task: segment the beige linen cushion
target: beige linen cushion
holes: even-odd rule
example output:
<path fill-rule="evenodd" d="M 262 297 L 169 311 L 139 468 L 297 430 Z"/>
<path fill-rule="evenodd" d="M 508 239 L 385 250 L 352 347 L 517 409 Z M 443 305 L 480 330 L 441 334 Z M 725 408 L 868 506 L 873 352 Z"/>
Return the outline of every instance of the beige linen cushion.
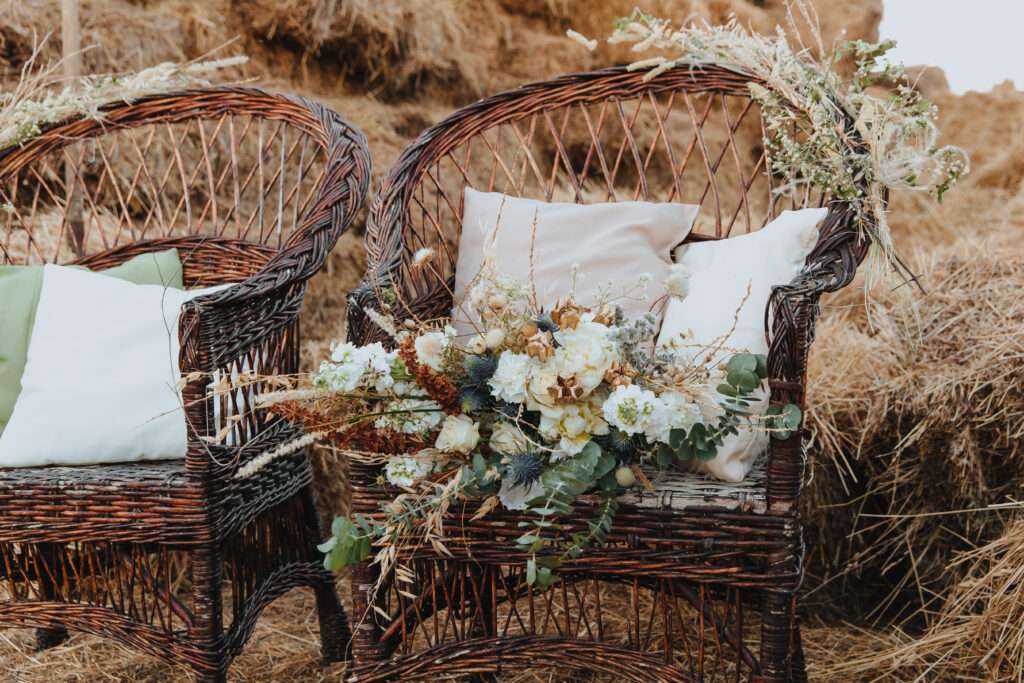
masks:
<path fill-rule="evenodd" d="M 627 317 L 634 318 L 648 311 L 656 300 L 665 294 L 665 280 L 671 267 L 671 250 L 683 242 L 690 230 L 700 207 L 677 203 L 625 202 L 587 204 L 551 203 L 512 197 L 499 193 L 482 193 L 467 187 L 464 194 L 464 209 L 455 280 L 453 322 L 460 336 L 475 332 L 468 306 L 460 306 L 488 255 L 499 273 L 526 284 L 531 280 L 531 242 L 533 247 L 533 282 L 541 305 L 548 308 L 573 289 L 573 264 L 579 265 L 574 297 L 582 305 L 596 304 L 602 297 L 622 306 Z M 643 273 L 651 277 L 646 298 L 642 298 L 638 283 Z M 531 235 L 536 215 L 536 239 Z"/>
<path fill-rule="evenodd" d="M 675 250 L 676 267 L 681 269 L 688 281 L 686 295 L 682 298 L 670 297 L 658 341 L 659 346 L 681 339 L 681 349 L 693 358 L 724 337 L 723 348 L 713 362 L 723 361 L 738 351 L 765 355 L 769 349 L 764 330 L 765 311 L 773 287 L 790 283 L 798 274 L 817 241 L 819 224 L 827 214 L 827 209 L 804 209 L 784 212 L 767 226 L 756 232 L 732 238 L 684 245 Z M 725 481 L 739 482 L 748 474 L 756 458 L 767 446 L 769 435 L 762 429 L 741 429 L 740 433 L 726 438 L 714 459 L 696 464 L 697 469 Z M 768 406 L 768 396 L 764 393 L 750 408 L 752 413 L 763 414 Z"/>

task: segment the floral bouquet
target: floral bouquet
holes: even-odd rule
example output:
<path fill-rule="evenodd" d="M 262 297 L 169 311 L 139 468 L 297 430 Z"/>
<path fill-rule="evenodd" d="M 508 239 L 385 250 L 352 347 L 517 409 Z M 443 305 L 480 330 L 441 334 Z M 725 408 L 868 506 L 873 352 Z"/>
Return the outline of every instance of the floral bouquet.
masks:
<path fill-rule="evenodd" d="M 528 554 L 527 581 L 543 588 L 555 580 L 558 563 L 602 541 L 611 527 L 619 496 L 633 486 L 652 487 L 649 474 L 699 459 L 712 459 L 723 439 L 743 426 L 786 436 L 800 424 L 796 405 L 757 418 L 747 412 L 753 400 L 764 398 L 765 357 L 742 352 L 726 357 L 720 344 L 695 351 L 680 341 L 669 347 L 655 347 L 656 317 L 650 312 L 634 320 L 625 319 L 620 308 L 608 302 L 587 308 L 567 296 L 545 311 L 526 288 L 484 267 L 461 307 L 476 315 L 476 332 L 463 340 L 450 325 L 439 329 L 409 320 L 400 325 L 387 312 L 367 311 L 371 318 L 394 340 L 394 351 L 377 342 L 362 347 L 347 343 L 337 345 L 305 387 L 262 395 L 260 404 L 307 427 L 299 446 L 318 440 L 341 450 L 347 458 L 382 465 L 380 484 L 394 487 L 395 496 L 377 516 L 335 520 L 331 538 L 320 547 L 331 571 L 368 558 L 373 552 L 385 569 L 397 562 L 399 548 L 426 542 L 445 553 L 442 515 L 454 501 L 472 496 L 482 500 L 479 516 L 500 506 L 522 512 L 524 533 L 516 541 Z M 598 500 L 596 516 L 584 530 L 564 539 L 559 521 L 584 493 Z M 249 463 L 253 469 L 287 449 L 279 449 Z"/>

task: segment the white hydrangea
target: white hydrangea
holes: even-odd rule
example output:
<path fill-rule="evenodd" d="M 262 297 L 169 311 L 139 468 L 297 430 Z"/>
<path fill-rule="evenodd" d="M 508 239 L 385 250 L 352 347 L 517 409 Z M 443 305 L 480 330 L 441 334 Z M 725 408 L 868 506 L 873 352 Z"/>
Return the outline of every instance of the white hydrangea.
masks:
<path fill-rule="evenodd" d="M 666 430 L 679 429 L 689 430 L 697 423 L 705 421 L 705 417 L 699 404 L 681 393 L 672 391 L 668 391 L 659 396 L 665 416 Z M 655 439 L 661 441 L 667 441 L 667 433 L 665 438 Z M 715 406 L 721 408 L 716 401 Z"/>
<path fill-rule="evenodd" d="M 435 444 L 436 448 L 442 451 L 467 454 L 475 448 L 479 441 L 479 424 L 466 415 L 450 415 L 445 418 Z"/>
<path fill-rule="evenodd" d="M 387 428 L 409 434 L 422 434 L 431 432 L 438 428 L 444 415 L 442 408 L 436 401 L 424 399 L 403 399 L 385 404 L 383 412 L 390 413 L 378 417 L 374 424 L 379 429 Z"/>
<path fill-rule="evenodd" d="M 585 401 L 580 403 L 557 404 L 552 406 L 540 406 L 541 417 L 538 430 L 545 439 L 556 443 L 556 450 L 552 455 L 552 460 L 558 460 L 564 457 L 578 454 L 594 436 L 609 434 L 608 423 L 601 417 L 600 405 L 593 401 Z"/>
<path fill-rule="evenodd" d="M 492 396 L 500 400 L 515 404 L 523 403 L 527 396 L 527 383 L 532 362 L 531 358 L 526 354 L 506 352 L 500 355 L 497 366 L 493 375 L 488 381 Z"/>
<path fill-rule="evenodd" d="M 403 488 L 407 488 L 426 477 L 433 468 L 433 461 L 425 457 L 397 456 L 390 458 L 385 468 L 385 477 L 390 484 Z"/>
<path fill-rule="evenodd" d="M 610 328 L 602 324 L 593 322 L 593 314 L 588 313 L 583 316 L 576 328 L 561 330 L 555 333 L 555 338 L 559 345 L 554 354 L 554 362 L 559 376 L 565 378 L 573 378 L 587 395 L 602 383 L 605 372 L 620 358 L 617 345 L 610 335 Z"/>

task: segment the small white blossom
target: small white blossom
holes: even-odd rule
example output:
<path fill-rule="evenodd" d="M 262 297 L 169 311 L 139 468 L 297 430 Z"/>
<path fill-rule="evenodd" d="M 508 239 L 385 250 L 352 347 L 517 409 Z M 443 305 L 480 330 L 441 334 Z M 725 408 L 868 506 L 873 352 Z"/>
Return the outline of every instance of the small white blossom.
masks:
<path fill-rule="evenodd" d="M 433 467 L 433 462 L 426 458 L 416 458 L 405 456 L 396 456 L 389 460 L 385 468 L 385 475 L 388 482 L 395 486 L 407 488 L 426 477 Z"/>
<path fill-rule="evenodd" d="M 417 337 L 414 345 L 418 361 L 436 372 L 442 371 L 445 351 L 450 341 L 449 335 L 445 332 L 430 332 Z"/>
<path fill-rule="evenodd" d="M 430 248 L 422 248 L 415 252 L 412 262 L 412 267 L 417 267 L 421 266 L 429 260 L 435 254 L 435 250 Z"/>
<path fill-rule="evenodd" d="M 404 399 L 385 404 L 384 410 L 387 414 L 379 416 L 375 421 L 374 425 L 379 429 L 386 428 L 409 434 L 423 434 L 431 432 L 438 428 L 444 415 L 442 407 L 434 401 L 426 399 Z"/>
<path fill-rule="evenodd" d="M 670 295 L 681 299 L 686 297 L 689 291 L 690 274 L 681 264 L 672 264 L 669 275 L 666 281 L 666 289 Z"/>

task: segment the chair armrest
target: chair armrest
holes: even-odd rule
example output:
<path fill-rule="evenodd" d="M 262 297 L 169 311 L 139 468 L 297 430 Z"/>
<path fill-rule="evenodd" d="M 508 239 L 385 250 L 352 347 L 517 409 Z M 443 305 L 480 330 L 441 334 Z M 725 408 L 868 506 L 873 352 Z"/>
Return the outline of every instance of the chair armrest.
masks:
<path fill-rule="evenodd" d="M 183 308 L 179 333 L 181 370 L 186 382 L 183 394 L 190 435 L 186 469 L 199 474 L 233 472 L 240 462 L 213 458 L 207 442 L 215 439 L 228 418 L 234 420 L 233 445 L 239 454 L 245 446 L 281 421 L 252 406 L 253 397 L 263 390 L 263 382 L 237 382 L 239 374 L 259 376 L 295 374 L 299 369 L 298 320 L 309 278 L 320 271 L 329 253 L 363 204 L 370 183 L 371 165 L 365 137 L 333 111 L 297 97 L 319 118 L 327 137 L 327 157 L 323 176 L 298 228 L 275 256 L 253 277 L 220 291 L 191 300 Z M 215 408 L 206 391 L 212 380 L 239 385 Z"/>
<path fill-rule="evenodd" d="M 852 209 L 844 203 L 833 203 L 821 227 L 819 240 L 809 256 L 803 269 L 791 283 L 773 288 L 766 313 L 769 347 L 767 362 L 772 405 L 794 403 L 804 411 L 808 352 L 814 337 L 820 297 L 823 293 L 837 291 L 852 282 L 869 246 L 869 239 L 856 228 Z M 768 470 L 768 495 L 770 510 L 787 511 L 794 508 L 804 482 L 806 455 L 803 443 L 803 423 L 787 440 L 770 440 Z"/>

